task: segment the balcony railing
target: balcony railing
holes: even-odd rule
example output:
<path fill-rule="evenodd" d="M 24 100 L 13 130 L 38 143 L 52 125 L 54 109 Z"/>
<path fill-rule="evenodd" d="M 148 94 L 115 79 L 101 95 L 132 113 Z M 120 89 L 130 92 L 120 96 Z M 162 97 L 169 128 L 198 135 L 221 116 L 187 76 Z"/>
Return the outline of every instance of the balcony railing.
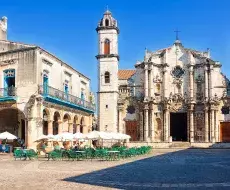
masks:
<path fill-rule="evenodd" d="M 84 100 L 78 97 L 74 96 L 70 94 L 68 94 L 62 91 L 49 86 L 45 86 L 41 85 L 40 87 L 39 85 L 39 93 L 45 96 L 55 98 L 53 99 L 57 99 L 63 102 L 63 101 L 68 104 L 76 105 L 78 107 L 84 108 L 93 112 L 95 112 L 95 104 L 93 104 L 90 102 Z"/>
<path fill-rule="evenodd" d="M 12 86 L 13 87 L 4 88 L 0 88 L 0 100 L 12 100 L 10 99 L 14 100 L 16 96 L 16 88 Z"/>

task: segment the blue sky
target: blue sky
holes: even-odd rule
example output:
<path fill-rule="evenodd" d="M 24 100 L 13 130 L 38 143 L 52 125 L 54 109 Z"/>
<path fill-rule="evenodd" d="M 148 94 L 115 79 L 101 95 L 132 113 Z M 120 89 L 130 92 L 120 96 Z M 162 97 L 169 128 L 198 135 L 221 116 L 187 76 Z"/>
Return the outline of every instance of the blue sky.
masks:
<path fill-rule="evenodd" d="M 228 76 L 230 76 L 230 10 L 230 0 L 147 0 L 143 1 L 113 0 L 74 0 L 76 1 L 64 0 L 57 1 L 51 0 L 41 0 L 37 1 L 27 0 L 20 1 L 16 0 L 9 0 L 5 1 L 1 1 L 0 12 L 0 16 L 8 16 L 8 38 L 9 40 L 35 44 L 40 46 L 54 54 L 84 74 L 91 78 L 91 84 L 93 92 L 97 92 L 97 63 L 95 56 L 97 53 L 97 35 L 95 29 L 105 10 L 107 5 L 115 18 L 118 20 L 120 30 L 119 41 L 119 52 L 121 59 L 118 67 L 126 69 L 132 68 L 136 61 L 143 59 L 145 46 L 151 50 L 157 50 L 171 45 L 175 39 L 175 35 L 174 31 L 177 27 L 180 31 L 179 37 L 185 47 L 201 50 L 211 49 L 211 54 L 212 58 L 221 62 L 223 66 L 222 71 Z"/>

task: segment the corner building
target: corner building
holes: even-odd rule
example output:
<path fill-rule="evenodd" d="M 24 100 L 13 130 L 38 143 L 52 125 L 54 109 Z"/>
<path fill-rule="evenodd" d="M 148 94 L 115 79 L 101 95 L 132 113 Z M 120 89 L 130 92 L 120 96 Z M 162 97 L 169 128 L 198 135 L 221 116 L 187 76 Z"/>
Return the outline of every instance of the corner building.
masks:
<path fill-rule="evenodd" d="M 38 46 L 9 41 L 7 38 L 7 18 L 3 17 L 0 21 L 0 132 L 7 131 L 25 140 L 27 148 L 34 148 L 36 144 L 34 142 L 40 135 L 55 134 L 59 134 L 63 132 L 72 132 L 70 133 L 80 132 L 87 133 L 92 130 L 92 124 L 95 111 L 94 95 L 90 90 L 90 79 L 76 70 L 66 63 L 54 55 Z"/>

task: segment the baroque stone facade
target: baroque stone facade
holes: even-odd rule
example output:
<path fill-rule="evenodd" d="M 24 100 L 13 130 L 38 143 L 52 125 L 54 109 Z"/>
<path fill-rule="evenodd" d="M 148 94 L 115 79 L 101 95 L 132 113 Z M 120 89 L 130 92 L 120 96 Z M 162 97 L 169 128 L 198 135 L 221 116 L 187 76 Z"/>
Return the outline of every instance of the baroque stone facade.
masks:
<path fill-rule="evenodd" d="M 222 74 L 220 62 L 216 61 L 211 58 L 209 49 L 204 52 L 186 48 L 178 38 L 171 46 L 154 52 L 147 50 L 145 51 L 144 60 L 136 62 L 134 70 L 117 70 L 117 62 L 111 54 L 100 48 L 100 54 L 106 57 L 106 62 L 102 63 L 102 59 L 99 59 L 99 93 L 105 88 L 101 81 L 106 80 L 105 73 L 109 71 L 110 80 L 107 85 L 108 91 L 113 87 L 112 93 L 117 94 L 117 88 L 119 92 L 117 98 L 112 98 L 110 94 L 104 92 L 104 97 L 99 96 L 98 102 L 99 106 L 99 121 L 106 120 L 114 123 L 110 126 L 109 130 L 131 134 L 133 140 L 151 142 L 166 142 L 177 141 L 200 142 L 220 142 L 220 122 L 225 121 L 224 115 L 221 110 L 223 106 L 228 104 L 229 100 L 227 95 L 229 83 L 226 77 Z M 113 34 L 117 36 L 118 27 L 103 27 L 102 32 L 110 39 L 111 30 L 115 32 Z M 104 131 L 104 122 L 99 122 L 100 129 Z M 106 44 L 101 39 L 99 34 L 99 43 Z M 111 39 L 111 43 L 117 43 L 117 37 L 115 42 Z M 104 15 L 102 22 L 106 19 Z M 105 108 L 107 104 L 107 111 Z"/>

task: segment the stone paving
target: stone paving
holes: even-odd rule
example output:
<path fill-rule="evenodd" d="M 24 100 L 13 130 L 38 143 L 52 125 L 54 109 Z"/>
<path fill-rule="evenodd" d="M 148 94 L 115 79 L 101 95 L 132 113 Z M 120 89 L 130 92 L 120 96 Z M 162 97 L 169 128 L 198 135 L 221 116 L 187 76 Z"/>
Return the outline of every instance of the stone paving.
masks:
<path fill-rule="evenodd" d="M 53 189 L 125 189 L 230 189 L 230 149 L 188 149 L 186 150 L 158 149 L 153 151 L 150 155 L 143 157 L 139 157 L 118 161 L 99 161 L 95 160 L 91 161 L 48 161 L 44 160 L 34 161 L 14 161 L 13 158 L 5 155 L 0 155 L 0 190 L 17 189 L 21 189 L 25 190 L 30 189 L 36 190 Z"/>

